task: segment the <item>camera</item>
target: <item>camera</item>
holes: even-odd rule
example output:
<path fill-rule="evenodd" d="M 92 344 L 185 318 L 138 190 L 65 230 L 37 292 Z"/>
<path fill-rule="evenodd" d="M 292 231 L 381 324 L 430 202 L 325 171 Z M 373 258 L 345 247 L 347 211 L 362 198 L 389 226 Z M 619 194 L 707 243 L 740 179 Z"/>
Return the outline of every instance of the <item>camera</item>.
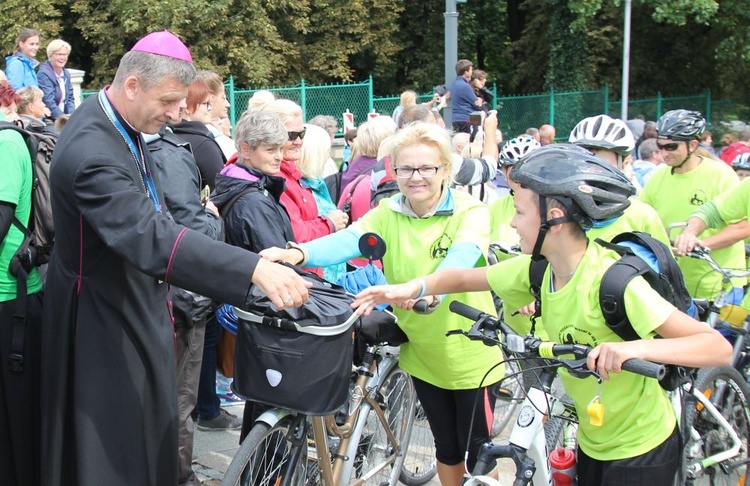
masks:
<path fill-rule="evenodd" d="M 475 126 L 480 126 L 482 123 L 483 116 L 481 111 L 475 111 L 471 113 L 469 117 L 469 121 L 470 125 Z"/>

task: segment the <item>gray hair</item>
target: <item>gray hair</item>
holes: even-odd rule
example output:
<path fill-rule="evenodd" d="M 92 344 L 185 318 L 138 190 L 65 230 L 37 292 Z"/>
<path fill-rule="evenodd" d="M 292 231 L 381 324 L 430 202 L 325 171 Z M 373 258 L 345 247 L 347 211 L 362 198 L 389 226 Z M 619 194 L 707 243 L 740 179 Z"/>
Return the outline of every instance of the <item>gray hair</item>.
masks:
<path fill-rule="evenodd" d="M 288 136 L 287 131 L 279 116 L 275 112 L 266 111 L 249 110 L 245 112 L 237 123 L 235 129 L 235 142 L 239 155 L 239 161 L 242 162 L 242 157 L 240 147 L 242 143 L 247 144 L 250 150 L 255 150 L 262 144 L 266 144 L 272 146 L 283 146 L 288 140 Z"/>
<path fill-rule="evenodd" d="M 645 160 L 650 160 L 655 152 L 659 150 L 656 139 L 646 139 L 641 142 L 639 149 L 640 159 Z"/>
<path fill-rule="evenodd" d="M 328 133 L 331 138 L 335 137 L 338 131 L 338 127 L 337 120 L 333 116 L 327 115 L 317 115 L 309 120 L 308 124 L 317 126 L 324 129 Z"/>
<path fill-rule="evenodd" d="M 187 86 L 193 82 L 196 76 L 196 70 L 192 63 L 166 56 L 138 51 L 129 51 L 122 57 L 114 79 L 112 85 L 120 88 L 128 77 L 135 76 L 143 83 L 144 89 L 148 90 L 157 85 L 165 79 L 174 79 Z"/>

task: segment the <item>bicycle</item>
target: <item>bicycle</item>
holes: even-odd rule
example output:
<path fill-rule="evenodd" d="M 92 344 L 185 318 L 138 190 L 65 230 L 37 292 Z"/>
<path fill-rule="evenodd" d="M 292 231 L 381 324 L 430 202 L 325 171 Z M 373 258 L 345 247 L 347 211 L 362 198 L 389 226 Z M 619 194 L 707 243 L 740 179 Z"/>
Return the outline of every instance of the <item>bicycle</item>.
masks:
<path fill-rule="evenodd" d="M 258 486 L 331 485 L 395 484 L 399 477 L 415 414 L 415 393 L 411 379 L 398 365 L 398 349 L 381 343 L 376 344 L 368 343 L 361 363 L 353 374 L 350 397 L 345 411 L 325 416 L 311 416 L 281 408 L 273 408 L 260 415 L 234 457 L 222 481 L 223 486 L 248 485 Z M 235 310 L 241 318 L 244 311 Z"/>
<path fill-rule="evenodd" d="M 586 345 L 545 343 L 532 336 L 520 337 L 505 323 L 459 302 L 451 303 L 451 310 L 475 322 L 470 331 L 453 331 L 489 345 L 498 345 L 529 360 L 540 360 L 538 383 L 533 384 L 527 394 L 507 445 L 487 443 L 480 450 L 475 468 L 471 473 L 468 484 L 494 484 L 493 480 L 481 476 L 491 469 L 493 462 L 499 458 L 511 458 L 516 466 L 515 486 L 550 484 L 551 476 L 547 454 L 545 434 L 554 436 L 557 427 L 543 424 L 543 418 L 551 411 L 566 411 L 569 406 L 550 394 L 550 386 L 559 368 L 565 368 L 575 377 L 598 376 L 596 372 L 587 369 L 585 356 L 592 350 Z M 692 444 L 708 454 L 699 454 L 687 447 L 681 474 L 679 484 L 704 484 L 700 481 L 707 477 L 713 485 L 725 478 L 718 472 L 727 471 L 723 476 L 734 476 L 734 472 L 746 465 L 748 460 L 732 461 L 742 449 L 740 437 L 722 412 L 730 412 L 730 420 L 736 420 L 738 412 L 746 424 L 748 393 L 740 388 L 742 384 L 729 379 L 728 374 L 737 373 L 731 366 L 705 369 L 695 384 L 685 383 L 681 390 L 700 406 L 683 408 L 687 419 L 683 419 L 682 429 L 688 431 Z M 731 381 L 734 400 L 731 407 L 717 408 L 702 390 L 711 383 L 720 383 L 724 380 Z M 659 379 L 664 377 L 666 369 L 663 365 L 637 360 L 629 360 L 622 365 L 624 370 Z M 745 484 L 745 474 L 737 477 L 731 484 Z M 565 438 L 558 435 L 555 442 L 563 443 Z M 572 355 L 574 359 L 562 359 L 557 356 Z M 576 418 L 561 416 L 569 421 Z"/>

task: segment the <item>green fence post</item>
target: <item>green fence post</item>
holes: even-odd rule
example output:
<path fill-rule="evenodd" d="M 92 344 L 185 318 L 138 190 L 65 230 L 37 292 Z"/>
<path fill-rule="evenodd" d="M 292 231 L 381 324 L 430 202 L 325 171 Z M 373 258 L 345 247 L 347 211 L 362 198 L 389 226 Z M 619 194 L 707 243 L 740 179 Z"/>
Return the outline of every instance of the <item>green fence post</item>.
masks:
<path fill-rule="evenodd" d="M 609 101 L 609 87 L 606 83 L 603 91 L 604 103 L 604 109 L 603 113 L 608 114 L 609 114 L 610 110 Z"/>
<path fill-rule="evenodd" d="M 373 80 L 372 75 L 370 75 L 368 81 L 368 113 L 371 113 L 374 109 L 374 101 L 373 84 Z M 364 120 L 367 121 L 367 119 Z"/>
<path fill-rule="evenodd" d="M 301 81 L 301 94 L 300 99 L 303 116 L 303 120 L 307 121 L 306 98 L 306 87 L 304 78 L 302 78 Z"/>
<path fill-rule="evenodd" d="M 554 97 L 555 93 L 554 88 L 552 85 L 550 88 L 550 111 L 549 124 L 554 126 L 555 122 L 555 99 Z"/>
<path fill-rule="evenodd" d="M 709 125 L 711 125 L 712 112 L 711 101 L 711 89 L 709 88 L 706 92 L 706 112 L 705 116 L 706 120 L 708 120 Z"/>
<path fill-rule="evenodd" d="M 493 102 L 494 106 L 493 109 L 497 109 L 498 103 L 497 92 L 497 88 L 496 83 L 493 82 L 492 92 L 493 96 Z"/>
<path fill-rule="evenodd" d="M 229 117 L 231 121 L 232 126 L 234 126 L 236 121 L 235 118 L 235 98 L 233 77 L 234 76 L 230 75 L 227 88 L 228 92 L 228 100 L 230 104 L 229 113 Z"/>
<path fill-rule="evenodd" d="M 661 119 L 662 111 L 662 96 L 660 92 L 657 92 L 657 110 L 656 117 L 657 121 L 660 117 Z"/>

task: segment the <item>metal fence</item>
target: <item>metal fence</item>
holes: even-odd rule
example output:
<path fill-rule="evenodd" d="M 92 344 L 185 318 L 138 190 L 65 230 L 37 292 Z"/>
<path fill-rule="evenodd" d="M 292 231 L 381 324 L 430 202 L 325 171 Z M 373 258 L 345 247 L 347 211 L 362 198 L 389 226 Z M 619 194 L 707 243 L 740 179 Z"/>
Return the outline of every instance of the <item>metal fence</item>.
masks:
<path fill-rule="evenodd" d="M 604 112 L 619 118 L 621 111 L 621 102 L 610 100 L 609 86 L 597 90 L 570 92 L 558 92 L 553 88 L 544 93 L 508 96 L 497 96 L 496 85 L 490 88 L 495 95 L 494 103 L 499 112 L 499 126 L 506 139 L 525 132 L 527 128 L 549 123 L 555 126 L 558 140 L 567 139 L 567 135 L 579 120 Z M 262 88 L 273 93 L 278 98 L 286 98 L 296 102 L 302 107 L 304 120 L 308 120 L 317 115 L 330 115 L 340 121 L 347 110 L 354 115 L 355 125 L 367 120 L 368 113 L 374 112 L 390 115 L 400 102 L 399 95 L 375 96 L 373 92 L 373 81 L 371 76 L 367 81 L 359 83 L 320 85 L 309 85 L 303 80 L 295 86 Z M 720 133 L 728 130 L 727 123 L 736 120 L 750 121 L 750 102 L 733 100 L 713 100 L 710 91 L 692 96 L 664 97 L 658 92 L 654 98 L 630 99 L 628 105 L 628 113 L 634 116 L 641 114 L 648 120 L 656 120 L 666 111 L 677 108 L 700 110 L 706 117 L 712 130 Z M 230 116 L 233 126 L 246 108 L 249 99 L 258 89 L 237 89 L 231 77 L 225 84 L 230 105 Z M 418 94 L 418 102 L 430 101 L 433 93 Z M 340 125 L 339 135 L 343 136 L 343 130 Z M 83 98 L 94 93 L 83 93 Z"/>

